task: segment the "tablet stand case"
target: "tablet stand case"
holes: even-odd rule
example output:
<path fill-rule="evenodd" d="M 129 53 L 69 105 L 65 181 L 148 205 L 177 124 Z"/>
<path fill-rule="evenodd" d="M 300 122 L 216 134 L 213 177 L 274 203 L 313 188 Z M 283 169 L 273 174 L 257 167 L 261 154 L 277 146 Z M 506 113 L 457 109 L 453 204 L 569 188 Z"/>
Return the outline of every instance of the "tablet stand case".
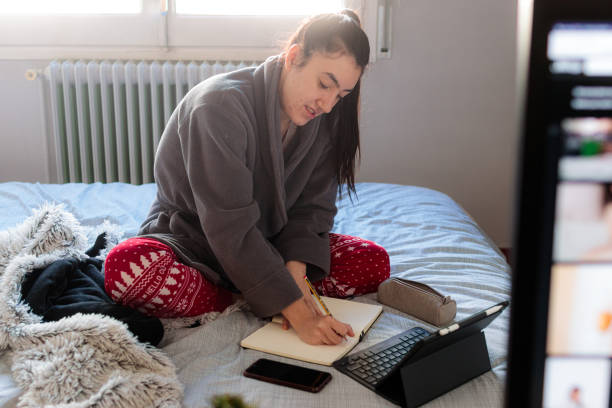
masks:
<path fill-rule="evenodd" d="M 484 334 L 482 330 L 497 316 L 498 312 L 483 319 L 460 334 L 459 332 L 449 334 L 430 344 L 422 347 L 406 360 L 397 371 L 376 387 L 376 392 L 390 401 L 403 407 L 416 407 L 449 391 L 491 369 L 489 357 Z"/>
<path fill-rule="evenodd" d="M 404 407 L 416 407 L 451 390 L 491 369 L 488 352 L 483 332 L 478 332 L 431 354 L 401 367 L 401 377 L 405 400 Z"/>

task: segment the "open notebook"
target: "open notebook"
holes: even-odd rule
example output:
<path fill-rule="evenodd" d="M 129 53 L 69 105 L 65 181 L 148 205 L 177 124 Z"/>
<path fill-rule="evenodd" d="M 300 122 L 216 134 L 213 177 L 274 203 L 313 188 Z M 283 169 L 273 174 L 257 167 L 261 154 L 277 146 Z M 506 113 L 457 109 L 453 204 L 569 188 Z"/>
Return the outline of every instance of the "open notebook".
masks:
<path fill-rule="evenodd" d="M 243 347 L 281 356 L 318 364 L 331 366 L 333 362 L 345 355 L 359 342 L 360 338 L 370 327 L 382 312 L 382 306 L 361 303 L 353 301 L 326 297 L 321 297 L 336 320 L 352 325 L 355 337 L 347 337 L 346 341 L 334 346 L 324 345 L 310 345 L 301 341 L 293 329 L 283 330 L 281 324 L 270 322 L 241 341 L 240 345 Z"/>

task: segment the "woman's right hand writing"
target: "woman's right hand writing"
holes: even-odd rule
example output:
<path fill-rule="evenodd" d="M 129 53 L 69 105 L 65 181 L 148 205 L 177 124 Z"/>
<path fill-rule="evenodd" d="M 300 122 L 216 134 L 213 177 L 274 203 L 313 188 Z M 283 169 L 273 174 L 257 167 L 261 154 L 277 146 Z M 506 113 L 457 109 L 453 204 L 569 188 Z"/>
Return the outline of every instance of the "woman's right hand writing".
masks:
<path fill-rule="evenodd" d="M 350 325 L 341 322 L 335 319 L 331 316 L 324 316 L 320 314 L 313 313 L 312 309 L 307 304 L 303 297 L 286 307 L 282 312 L 283 316 L 287 319 L 298 335 L 301 340 L 309 344 L 318 345 L 322 344 L 333 345 L 338 344 L 344 340 L 345 336 L 353 337 L 354 333 Z"/>
<path fill-rule="evenodd" d="M 350 325 L 341 322 L 335 319 L 331 316 L 322 315 L 308 288 L 304 280 L 306 267 L 304 263 L 293 261 L 287 262 L 287 267 L 304 296 L 284 309 L 282 313 L 288 324 L 283 324 L 283 327 L 288 329 L 289 325 L 293 327 L 300 338 L 303 341 L 309 344 L 325 344 L 332 345 L 339 344 L 347 335 L 353 337 L 354 333 Z"/>

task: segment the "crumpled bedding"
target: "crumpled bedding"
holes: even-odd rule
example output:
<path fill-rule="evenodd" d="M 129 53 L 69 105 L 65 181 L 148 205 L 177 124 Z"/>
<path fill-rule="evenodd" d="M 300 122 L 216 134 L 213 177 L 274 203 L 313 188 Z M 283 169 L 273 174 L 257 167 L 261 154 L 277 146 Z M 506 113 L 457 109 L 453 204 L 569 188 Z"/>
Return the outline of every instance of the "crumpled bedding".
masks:
<path fill-rule="evenodd" d="M 98 253 L 92 253 L 88 258 L 80 259 L 73 257 L 59 259 L 43 268 L 36 269 L 27 274 L 21 286 L 21 297 L 24 303 L 30 306 L 33 313 L 42 317 L 45 322 L 59 320 L 77 313 L 106 315 L 125 323 L 130 332 L 141 342 L 157 346 L 163 337 L 163 326 L 158 318 L 148 316 L 134 309 L 115 303 L 106 293 L 104 287 L 104 276 L 102 272 L 103 259 L 94 258 Z"/>
<path fill-rule="evenodd" d="M 458 301 L 456 321 L 510 297 L 510 270 L 503 256 L 471 217 L 455 202 L 444 194 L 427 188 L 377 183 L 357 183 L 358 199 L 352 202 L 346 193 L 339 201 L 333 232 L 359 236 L 378 243 L 387 249 L 391 259 L 391 274 L 425 283 Z M 318 395 L 272 385 L 243 377 L 242 372 L 250 363 L 266 355 L 257 351 L 241 349 L 237 343 L 265 323 L 249 312 L 237 309 L 199 327 L 167 330 L 159 346 L 176 366 L 178 377 L 184 388 L 184 407 L 207 407 L 213 395 L 227 392 L 241 394 L 249 402 L 259 407 L 384 407 L 393 405 L 332 368 L 322 368 L 332 373 L 333 379 Z M 22 183 L 0 183 L 0 208 L 10 210 L 0 213 L 0 231 L 13 226 L 30 215 L 31 209 L 46 201 L 62 202 L 82 225 L 92 227 L 88 235 L 92 240 L 96 235 L 96 228 L 106 220 L 119 226 L 125 237 L 135 235 L 155 195 L 155 185 L 134 186 L 120 183 L 51 185 Z M 507 309 L 485 331 L 493 370 L 428 403 L 425 407 L 502 407 L 504 385 L 509 314 Z M 383 314 L 355 350 L 374 344 L 417 324 L 432 330 L 430 325 L 385 306 Z M 19 391 L 6 371 L 11 363 L 4 355 L 0 360 L 0 401 L 12 407 Z M 371 294 L 354 299 L 368 303 L 376 303 L 376 294 Z M 278 360 L 315 368 L 322 367 L 274 356 Z"/>
<path fill-rule="evenodd" d="M 139 408 L 143 406 L 161 408 L 180 407 L 182 400 L 182 387 L 176 375 L 176 369 L 171 360 L 159 350 L 138 341 L 121 320 L 98 313 L 100 302 L 93 307 L 96 313 L 81 313 L 83 308 L 51 310 L 67 299 L 73 307 L 83 299 L 81 291 L 78 302 L 74 302 L 75 289 L 90 289 L 81 286 L 83 275 L 72 275 L 70 280 L 62 279 L 74 269 L 63 267 L 66 262 L 83 267 L 101 264 L 103 258 L 91 259 L 84 245 L 87 241 L 77 220 L 59 205 L 45 203 L 34 211 L 32 215 L 12 228 L 0 232 L 0 355 L 10 354 L 12 378 L 23 392 L 19 397 L 18 406 L 22 408 L 46 407 L 51 408 Z M 102 249 L 101 255 L 118 242 L 112 237 Z M 64 316 L 56 321 L 48 321 L 50 311 Z M 30 303 L 24 302 L 23 293 L 30 296 Z M 109 303 L 102 302 L 103 308 L 108 312 Z"/>

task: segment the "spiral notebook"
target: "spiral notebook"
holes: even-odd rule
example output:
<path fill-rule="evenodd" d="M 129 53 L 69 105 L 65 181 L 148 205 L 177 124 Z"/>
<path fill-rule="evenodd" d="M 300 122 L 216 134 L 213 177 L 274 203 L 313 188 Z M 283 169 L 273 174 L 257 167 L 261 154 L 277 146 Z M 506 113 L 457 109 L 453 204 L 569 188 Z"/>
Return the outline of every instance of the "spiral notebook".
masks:
<path fill-rule="evenodd" d="M 270 322 L 241 341 L 240 346 L 272 354 L 317 364 L 331 366 L 333 362 L 345 355 L 357 345 L 363 336 L 382 312 L 382 306 L 362 303 L 350 300 L 322 297 L 333 316 L 338 320 L 351 325 L 355 335 L 337 345 L 310 345 L 303 342 L 293 329 L 283 330 L 280 323 Z"/>

